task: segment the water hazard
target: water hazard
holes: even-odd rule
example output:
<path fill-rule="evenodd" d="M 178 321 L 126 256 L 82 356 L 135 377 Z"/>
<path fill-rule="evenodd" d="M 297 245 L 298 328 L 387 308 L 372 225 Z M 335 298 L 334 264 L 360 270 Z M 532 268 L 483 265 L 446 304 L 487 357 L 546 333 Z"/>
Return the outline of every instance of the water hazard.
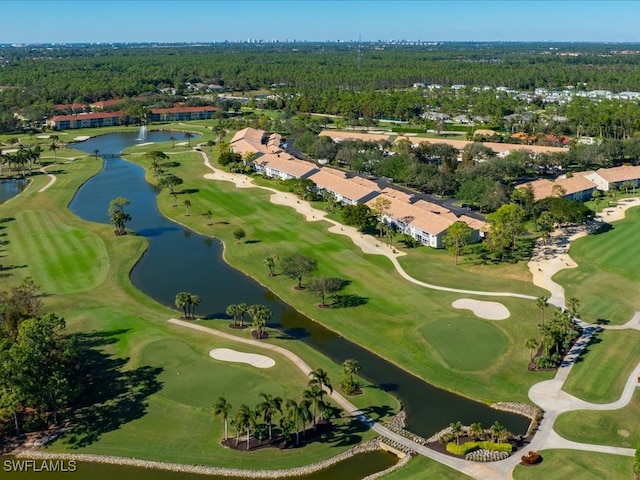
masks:
<path fill-rule="evenodd" d="M 252 279 L 227 265 L 222 258 L 222 244 L 217 240 L 201 236 L 169 220 L 160 214 L 155 199 L 157 192 L 145 181 L 143 168 L 118 158 L 108 158 L 101 173 L 89 180 L 78 192 L 70 206 L 74 213 L 86 220 L 108 223 L 107 211 L 110 200 L 121 195 L 131 200 L 128 210 L 133 218 L 128 227 L 149 240 L 150 247 L 131 274 L 132 281 L 139 289 L 163 304 L 172 306 L 177 291 L 188 291 L 196 293 L 203 299 L 197 313 L 210 317 L 223 316 L 228 304 L 244 303 L 250 304 L 259 303 L 267 305 L 273 311 L 273 319 L 269 326 L 277 328 L 290 338 L 305 342 L 338 363 L 350 358 L 357 359 L 362 367 L 361 375 L 374 384 L 394 394 L 402 401 L 408 415 L 408 429 L 427 438 L 450 423 L 460 420 L 464 425 L 479 421 L 484 425 L 490 425 L 497 420 L 513 432 L 525 434 L 529 420 L 517 415 L 496 411 L 483 404 L 436 388 L 302 315 Z M 97 148 L 101 152 L 119 152 L 124 148 L 136 143 L 136 132 L 103 135 L 79 144 L 75 148 L 91 153 Z M 172 133 L 148 132 L 148 141 L 168 141 Z"/>
<path fill-rule="evenodd" d="M 28 184 L 28 179 L 16 179 L 0 180 L 0 204 L 6 201 L 15 196 L 24 190 Z"/>

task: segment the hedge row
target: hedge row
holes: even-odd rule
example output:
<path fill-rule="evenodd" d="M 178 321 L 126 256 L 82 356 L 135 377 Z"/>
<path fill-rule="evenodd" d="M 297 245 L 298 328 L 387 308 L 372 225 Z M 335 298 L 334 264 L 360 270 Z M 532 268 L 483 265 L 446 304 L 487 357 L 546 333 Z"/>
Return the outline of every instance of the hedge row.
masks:
<path fill-rule="evenodd" d="M 509 453 L 512 452 L 512 445 L 509 443 L 494 443 L 490 441 L 479 441 L 475 442 L 465 442 L 464 444 L 458 445 L 453 442 L 449 442 L 446 447 L 447 451 L 452 454 L 462 456 L 479 449 L 505 452 Z"/>

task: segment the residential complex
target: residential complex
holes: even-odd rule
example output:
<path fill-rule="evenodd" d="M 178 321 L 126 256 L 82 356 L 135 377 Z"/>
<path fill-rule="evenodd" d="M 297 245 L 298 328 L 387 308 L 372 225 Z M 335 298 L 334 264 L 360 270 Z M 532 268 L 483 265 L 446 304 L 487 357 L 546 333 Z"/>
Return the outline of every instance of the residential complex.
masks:
<path fill-rule="evenodd" d="M 264 131 L 251 128 L 246 128 L 236 133 L 231 142 L 231 149 L 235 152 L 241 154 L 253 153 L 258 155 L 253 164 L 254 170 L 268 177 L 284 180 L 299 178 L 307 178 L 315 184 L 318 192 L 330 194 L 339 202 L 346 205 L 365 204 L 376 210 L 376 199 L 382 198 L 387 200 L 389 206 L 382 215 L 383 221 L 415 239 L 422 244 L 435 248 L 443 248 L 443 238 L 448 228 L 457 221 L 463 221 L 472 228 L 474 241 L 479 241 L 484 232 L 485 222 L 464 215 L 459 217 L 448 209 L 439 205 L 416 198 L 412 195 L 391 187 L 381 187 L 375 181 L 335 168 L 317 165 L 312 162 L 298 159 L 280 149 L 281 136 L 267 136 Z M 379 135 L 374 138 L 365 137 L 362 133 L 360 138 L 375 141 L 387 140 Z M 349 134 L 341 138 L 352 138 Z"/>

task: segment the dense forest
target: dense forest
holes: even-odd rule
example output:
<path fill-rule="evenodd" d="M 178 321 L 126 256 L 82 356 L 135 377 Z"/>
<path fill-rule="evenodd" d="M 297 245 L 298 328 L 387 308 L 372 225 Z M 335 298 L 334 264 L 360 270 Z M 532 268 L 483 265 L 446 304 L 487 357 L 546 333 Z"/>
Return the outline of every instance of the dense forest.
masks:
<path fill-rule="evenodd" d="M 229 92 L 245 92 L 265 89 L 275 94 L 268 106 L 275 109 L 333 114 L 349 117 L 389 118 L 416 121 L 424 111 L 432 110 L 453 113 L 466 113 L 485 117 L 489 126 L 502 127 L 504 116 L 537 108 L 569 119 L 569 123 L 549 128 L 555 134 L 574 133 L 619 138 L 640 129 L 640 109 L 635 101 L 610 101 L 598 104 L 584 98 L 567 105 L 530 104 L 494 90 L 471 90 L 471 86 L 492 88 L 503 87 L 523 92 L 537 88 L 562 89 L 568 86 L 583 90 L 606 89 L 615 92 L 640 90 L 640 53 L 635 45 L 611 44 L 489 43 L 445 43 L 433 45 L 410 45 L 379 43 L 323 43 L 265 44 L 224 43 L 200 46 L 178 45 L 142 45 L 0 46 L 0 130 L 7 131 L 17 126 L 13 113 L 19 110 L 28 118 L 37 119 L 52 115 L 54 103 L 84 103 L 113 98 L 136 98 L 148 106 L 170 101 L 157 96 L 161 89 L 173 89 L 175 96 L 190 93 L 185 86 L 192 84 L 216 85 Z M 414 84 L 465 85 L 469 87 L 453 95 L 449 90 L 431 91 L 411 88 Z"/>

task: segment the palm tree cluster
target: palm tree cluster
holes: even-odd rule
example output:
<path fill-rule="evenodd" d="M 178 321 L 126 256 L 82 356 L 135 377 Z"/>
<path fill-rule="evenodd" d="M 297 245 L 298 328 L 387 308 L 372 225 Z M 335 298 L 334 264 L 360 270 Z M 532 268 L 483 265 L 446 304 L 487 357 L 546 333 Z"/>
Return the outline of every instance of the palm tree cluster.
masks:
<path fill-rule="evenodd" d="M 272 311 L 267 307 L 260 304 L 256 304 L 249 306 L 244 303 L 239 304 L 232 304 L 227 307 L 226 314 L 233 318 L 232 328 L 244 328 L 244 317 L 247 313 L 251 318 L 256 338 L 263 338 L 267 336 L 267 334 L 265 330 L 266 324 L 272 317 Z M 238 326 L 238 319 L 240 323 Z"/>
<path fill-rule="evenodd" d="M 530 363 L 534 364 L 538 368 L 555 368 L 560 364 L 564 355 L 568 350 L 579 335 L 578 325 L 573 320 L 578 317 L 579 301 L 576 297 L 568 298 L 565 310 L 555 307 L 553 317 L 545 323 L 544 311 L 549 305 L 546 297 L 541 297 L 537 299 L 537 305 L 541 313 L 541 320 L 538 326 L 540 339 L 532 338 L 528 338 L 525 342 L 525 347 L 530 350 Z M 535 352 L 540 348 L 538 347 L 542 347 L 540 355 L 535 356 Z"/>
<path fill-rule="evenodd" d="M 20 176 L 24 177 L 26 173 L 25 168 L 29 169 L 29 175 L 32 175 L 33 168 L 33 164 L 39 161 L 42 151 L 41 146 L 27 147 L 23 145 L 19 145 L 17 151 L 13 153 L 0 152 L 0 175 L 2 172 L 2 165 L 5 164 L 8 166 L 8 176 L 12 176 L 12 167 L 20 171 Z"/>
<path fill-rule="evenodd" d="M 179 292 L 175 298 L 175 306 L 178 308 L 183 310 L 184 316 L 186 318 L 195 318 L 195 307 L 197 307 L 201 301 L 201 299 L 198 295 L 187 292 Z"/>
<path fill-rule="evenodd" d="M 243 403 L 232 416 L 233 406 L 223 397 L 218 399 L 212 408 L 212 418 L 220 417 L 224 421 L 225 429 L 225 442 L 228 442 L 228 423 L 236 428 L 235 444 L 237 448 L 240 442 L 240 436 L 244 434 L 246 442 L 246 449 L 250 450 L 250 441 L 252 437 L 260 441 L 268 440 L 272 445 L 290 439 L 294 431 L 296 435 L 295 446 L 299 445 L 301 432 L 305 436 L 307 424 L 312 424 L 315 432 L 319 421 L 326 421 L 340 416 L 340 409 L 327 402 L 323 397 L 327 392 L 332 393 L 332 388 L 327 373 L 320 368 L 311 372 L 308 388 L 302 392 L 299 399 L 284 399 L 263 392 L 259 394 L 261 400 L 253 409 Z M 279 436 L 274 436 L 274 421 L 279 415 Z"/>
<path fill-rule="evenodd" d="M 449 425 L 449 432 L 441 437 L 441 441 L 448 442 L 455 438 L 456 444 L 460 443 L 460 439 L 465 433 L 475 441 L 482 441 L 490 439 L 492 442 L 503 443 L 509 440 L 512 434 L 503 425 L 496 421 L 487 429 L 484 428 L 480 422 L 472 423 L 470 426 L 466 427 L 459 421 L 458 421 Z"/>

